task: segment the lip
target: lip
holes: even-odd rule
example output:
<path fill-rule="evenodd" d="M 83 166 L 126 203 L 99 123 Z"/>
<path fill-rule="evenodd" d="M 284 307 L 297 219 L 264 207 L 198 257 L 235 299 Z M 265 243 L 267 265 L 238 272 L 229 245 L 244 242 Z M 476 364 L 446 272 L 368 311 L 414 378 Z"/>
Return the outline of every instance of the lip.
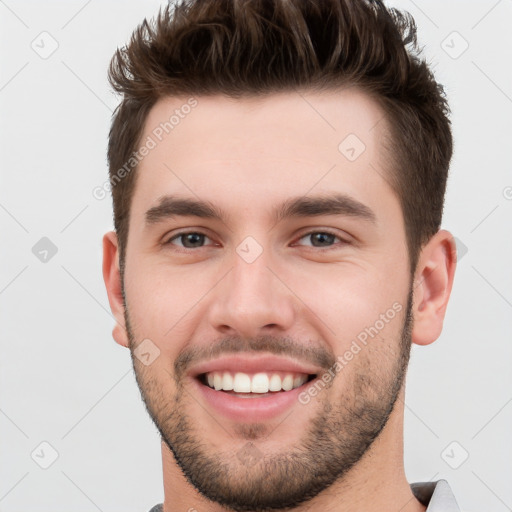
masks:
<path fill-rule="evenodd" d="M 291 390 L 272 393 L 264 396 L 252 398 L 241 398 L 229 393 L 222 391 L 217 391 L 204 384 L 202 384 L 198 378 L 192 378 L 192 384 L 197 387 L 200 394 L 206 403 L 207 408 L 219 413 L 223 416 L 235 422 L 259 422 L 269 420 L 285 414 L 292 407 L 301 405 L 299 401 L 299 396 L 314 380 L 305 383 L 297 388 Z"/>
<path fill-rule="evenodd" d="M 233 355 L 206 362 L 193 367 L 188 374 L 192 384 L 196 387 L 207 408 L 235 422 L 262 422 L 286 414 L 290 408 L 296 405 L 300 405 L 299 394 L 312 384 L 314 380 L 308 381 L 296 388 L 289 391 L 282 391 L 255 397 L 241 398 L 233 394 L 211 388 L 200 381 L 199 376 L 206 373 L 217 371 L 241 372 L 250 374 L 262 372 L 275 372 L 314 374 L 318 377 L 323 370 L 315 366 L 305 364 L 291 359 L 269 355 L 250 357 L 239 355 Z"/>
<path fill-rule="evenodd" d="M 239 355 L 232 355 L 223 357 L 194 366 L 189 372 L 189 376 L 193 377 L 197 377 L 202 374 L 217 371 L 241 372 L 249 374 L 263 372 L 282 372 L 312 374 L 318 374 L 324 371 L 323 369 L 312 365 L 301 363 L 292 359 L 267 355 L 250 357 Z"/>

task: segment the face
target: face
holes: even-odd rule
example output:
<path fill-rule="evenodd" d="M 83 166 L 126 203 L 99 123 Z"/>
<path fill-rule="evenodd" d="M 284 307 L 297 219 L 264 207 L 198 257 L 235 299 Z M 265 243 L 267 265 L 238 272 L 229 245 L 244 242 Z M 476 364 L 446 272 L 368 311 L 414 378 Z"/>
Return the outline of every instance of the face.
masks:
<path fill-rule="evenodd" d="M 335 93 L 274 94 L 265 98 L 232 100 L 222 97 L 198 97 L 194 108 L 183 108 L 188 98 L 169 98 L 159 101 L 149 114 L 141 141 L 157 141 L 140 163 L 131 208 L 124 277 L 125 319 L 135 372 L 148 411 L 187 478 L 205 497 L 236 510 L 281 509 L 305 502 L 344 476 L 365 454 L 388 421 L 405 376 L 411 341 L 411 284 L 404 224 L 398 199 L 386 180 L 384 141 L 387 126 L 379 106 L 361 92 L 351 89 Z M 160 128 L 178 109 L 182 114 L 167 134 Z"/>

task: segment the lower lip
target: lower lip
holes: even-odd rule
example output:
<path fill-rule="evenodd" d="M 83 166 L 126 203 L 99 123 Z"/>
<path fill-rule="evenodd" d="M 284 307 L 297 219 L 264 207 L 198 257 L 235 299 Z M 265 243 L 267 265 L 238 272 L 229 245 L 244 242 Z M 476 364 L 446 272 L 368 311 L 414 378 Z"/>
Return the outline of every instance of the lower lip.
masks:
<path fill-rule="evenodd" d="M 302 391 L 314 381 L 307 382 L 301 386 L 292 390 L 266 394 L 262 394 L 261 397 L 237 397 L 236 395 L 221 391 L 217 391 L 210 387 L 201 383 L 196 377 L 192 379 L 209 406 L 226 417 L 234 421 L 241 422 L 254 422 L 272 419 L 284 414 L 290 408 L 294 405 L 300 406 L 299 396 Z"/>

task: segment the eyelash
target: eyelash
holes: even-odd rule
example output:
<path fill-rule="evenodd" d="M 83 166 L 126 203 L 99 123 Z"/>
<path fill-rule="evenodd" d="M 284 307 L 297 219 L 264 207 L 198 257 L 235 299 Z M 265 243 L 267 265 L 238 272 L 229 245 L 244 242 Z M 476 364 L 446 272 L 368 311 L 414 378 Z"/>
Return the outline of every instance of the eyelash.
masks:
<path fill-rule="evenodd" d="M 306 237 L 315 234 L 324 234 L 331 235 L 338 239 L 341 245 L 347 245 L 351 243 L 332 232 L 328 230 L 313 230 L 302 234 L 297 240 L 297 241 L 301 240 Z M 164 246 L 169 245 L 173 245 L 172 241 L 186 235 L 195 234 L 203 236 L 209 238 L 206 234 L 200 231 L 183 231 L 173 235 L 170 239 L 163 243 Z M 326 251 L 336 249 L 339 245 L 334 245 L 329 247 L 322 247 L 306 246 L 312 249 L 317 249 L 322 251 Z M 189 248 L 178 246 L 177 245 L 179 252 L 184 252 L 195 251 L 204 247 L 193 248 Z"/>

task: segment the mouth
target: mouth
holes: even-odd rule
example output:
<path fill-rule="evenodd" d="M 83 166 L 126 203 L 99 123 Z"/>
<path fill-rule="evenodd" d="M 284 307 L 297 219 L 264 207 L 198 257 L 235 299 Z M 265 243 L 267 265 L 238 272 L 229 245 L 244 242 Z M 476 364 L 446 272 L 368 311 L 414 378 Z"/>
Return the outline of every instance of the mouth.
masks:
<path fill-rule="evenodd" d="M 240 355 L 215 360 L 195 367 L 189 375 L 201 400 L 201 405 L 215 416 L 219 415 L 237 422 L 260 422 L 281 416 L 289 412 L 292 407 L 301 412 L 306 410 L 299 400 L 299 396 L 311 383 L 319 378 L 322 372 L 320 368 L 301 364 L 293 360 L 268 356 L 246 358 Z"/>
<path fill-rule="evenodd" d="M 251 373 L 224 371 L 214 371 L 200 374 L 196 377 L 202 385 L 207 386 L 211 389 L 222 392 L 241 398 L 255 398 L 265 396 L 271 396 L 277 393 L 285 393 L 301 387 L 305 384 L 310 382 L 316 378 L 317 374 L 310 374 L 293 372 L 265 372 Z"/>

